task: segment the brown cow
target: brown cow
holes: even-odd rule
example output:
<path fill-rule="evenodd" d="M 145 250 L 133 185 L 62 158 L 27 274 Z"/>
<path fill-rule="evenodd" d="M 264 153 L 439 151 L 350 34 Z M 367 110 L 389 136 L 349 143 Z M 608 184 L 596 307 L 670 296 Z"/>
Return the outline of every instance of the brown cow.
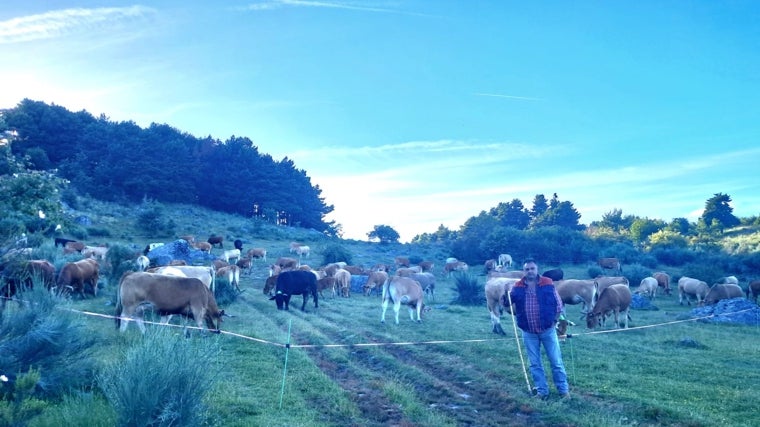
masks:
<path fill-rule="evenodd" d="M 208 253 L 212 249 L 212 245 L 210 243 L 206 242 L 198 242 L 193 245 L 196 249 L 197 249 L 203 252 L 207 252 Z"/>
<path fill-rule="evenodd" d="M 68 254 L 77 252 L 81 253 L 84 249 L 85 248 L 85 244 L 81 242 L 77 241 L 70 241 L 65 244 L 63 251 L 64 254 Z"/>
<path fill-rule="evenodd" d="M 263 288 L 263 292 L 265 295 L 272 296 L 272 291 L 275 289 L 277 281 L 278 274 L 274 274 L 270 276 L 266 279 L 265 284 Z"/>
<path fill-rule="evenodd" d="M 623 314 L 624 328 L 628 328 L 629 312 L 632 299 L 631 291 L 628 286 L 621 284 L 614 284 L 605 289 L 599 297 L 597 302 L 590 313 L 587 314 L 587 328 L 592 329 L 600 325 L 606 315 L 611 312 L 613 313 L 616 327 L 620 328 L 620 314 Z"/>
<path fill-rule="evenodd" d="M 65 293 L 65 289 L 69 287 L 75 292 L 80 293 L 84 299 L 85 296 L 85 284 L 89 283 L 92 287 L 93 296 L 97 296 L 99 273 L 99 266 L 97 261 L 91 258 L 87 258 L 79 261 L 66 263 L 61 270 L 56 283 L 58 293 Z"/>
<path fill-rule="evenodd" d="M 216 270 L 216 276 L 226 279 L 230 284 L 234 286 L 237 291 L 241 292 L 241 289 L 239 285 L 240 275 L 240 268 L 236 265 L 229 265 Z"/>
<path fill-rule="evenodd" d="M 241 257 L 236 263 L 236 264 L 245 274 L 250 275 L 252 271 L 253 263 L 251 258 L 249 257 Z"/>
<path fill-rule="evenodd" d="M 224 238 L 223 236 L 212 235 L 208 238 L 207 242 L 214 247 L 218 244 L 219 248 L 223 248 L 223 244 Z"/>
<path fill-rule="evenodd" d="M 371 295 L 372 291 L 377 288 L 380 292 L 377 293 L 380 294 L 383 284 L 388 280 L 389 276 L 386 271 L 374 271 L 369 274 L 367 281 L 363 286 L 364 294 L 367 296 Z"/>
<path fill-rule="evenodd" d="M 714 304 L 721 300 L 734 298 L 743 297 L 743 291 L 738 285 L 729 283 L 719 283 L 713 285 L 708 292 L 701 304 L 701 305 Z"/>
<path fill-rule="evenodd" d="M 402 267 L 409 267 L 410 265 L 410 261 L 408 257 L 402 256 L 396 256 L 394 260 L 395 265 L 397 268 Z"/>
<path fill-rule="evenodd" d="M 450 263 L 446 263 L 444 270 L 444 274 L 451 278 L 453 272 L 457 271 L 460 272 L 468 272 L 468 266 L 465 262 L 459 261 Z"/>
<path fill-rule="evenodd" d="M 298 267 L 300 263 L 298 259 L 293 258 L 289 257 L 281 257 L 277 259 L 274 265 L 280 268 L 281 271 L 285 271 L 294 270 Z"/>
<path fill-rule="evenodd" d="M 619 272 L 617 273 L 622 273 L 622 266 L 620 262 L 617 258 L 598 258 L 598 265 L 603 269 L 609 269 Z"/>
<path fill-rule="evenodd" d="M 597 299 L 604 289 L 608 287 L 613 284 L 622 284 L 630 287 L 629 281 L 626 277 L 622 276 L 599 276 L 594 279 L 595 285 L 597 287 L 596 294 Z"/>
<path fill-rule="evenodd" d="M 333 299 L 336 295 L 336 281 L 335 277 L 330 277 L 326 276 L 317 280 L 317 291 L 321 297 L 324 297 L 323 292 L 325 290 L 330 290 Z"/>
<path fill-rule="evenodd" d="M 653 274 L 653 276 L 657 281 L 658 287 L 663 288 L 666 295 L 671 295 L 670 280 L 670 275 L 664 272 L 658 272 Z"/>
<path fill-rule="evenodd" d="M 678 282 L 679 300 L 679 305 L 682 305 L 684 300 L 691 306 L 691 297 L 696 299 L 699 305 L 709 291 L 708 285 L 703 281 L 685 276 L 680 278 Z"/>
<path fill-rule="evenodd" d="M 423 261 L 418 264 L 422 271 L 423 272 L 432 272 L 432 271 L 434 267 L 434 263 L 431 261 Z"/>
<path fill-rule="evenodd" d="M 120 279 L 116 309 L 116 326 L 123 332 L 128 328 L 128 322 L 122 322 L 122 317 L 135 318 L 141 332 L 145 332 L 142 316 L 144 311 L 143 304 L 149 302 L 163 318 L 177 314 L 193 318 L 200 329 L 204 329 L 203 320 L 209 329 L 218 331 L 224 315 L 224 310 L 219 310 L 213 294 L 203 282 L 196 278 L 180 277 L 142 272 L 128 272 Z"/>
<path fill-rule="evenodd" d="M 754 302 L 757 302 L 757 297 L 760 296 L 760 280 L 754 280 L 749 283 L 746 292 L 746 297 Z"/>
<path fill-rule="evenodd" d="M 252 248 L 247 251 L 247 256 L 251 259 L 263 259 L 266 263 L 267 259 L 266 257 L 267 255 L 267 250 L 263 248 Z"/>

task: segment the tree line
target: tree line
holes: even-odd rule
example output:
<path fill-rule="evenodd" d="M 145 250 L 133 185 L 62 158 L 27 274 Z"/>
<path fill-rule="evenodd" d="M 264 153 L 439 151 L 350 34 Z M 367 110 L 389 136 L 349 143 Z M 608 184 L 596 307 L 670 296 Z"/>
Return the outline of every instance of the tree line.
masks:
<path fill-rule="evenodd" d="M 325 203 L 318 185 L 313 185 L 306 171 L 297 168 L 293 161 L 286 157 L 278 161 L 260 151 L 249 138 L 232 136 L 224 141 L 210 137 L 199 138 L 166 125 L 153 123 L 145 129 L 131 121 L 115 122 L 102 115 L 96 118 L 87 111 L 72 112 L 61 106 L 25 99 L 14 108 L 3 110 L 0 131 L 4 131 L 13 156 L 32 172 L 51 173 L 68 182 L 69 190 L 101 200 L 126 204 L 150 200 L 159 202 L 197 204 L 214 210 L 246 216 L 257 216 L 273 223 L 316 229 L 329 235 L 336 233 L 339 226 L 323 219 L 335 208 Z M 12 168 L 6 167 L 0 173 L 8 173 Z"/>

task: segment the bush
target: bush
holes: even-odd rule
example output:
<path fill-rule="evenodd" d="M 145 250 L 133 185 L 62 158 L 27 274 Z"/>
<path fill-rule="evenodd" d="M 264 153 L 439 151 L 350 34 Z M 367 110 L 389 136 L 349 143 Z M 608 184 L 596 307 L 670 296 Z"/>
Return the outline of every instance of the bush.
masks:
<path fill-rule="evenodd" d="M 144 336 L 137 336 L 134 343 L 121 356 L 108 364 L 97 378 L 98 385 L 114 409 L 120 426 L 201 426 L 212 418 L 203 402 L 204 398 L 214 385 L 220 371 L 217 360 L 222 360 L 216 339 L 188 339 L 166 328 L 150 328 Z"/>
<path fill-rule="evenodd" d="M 323 265 L 325 265 L 337 262 L 345 262 L 350 265 L 352 264 L 352 257 L 351 252 L 341 245 L 337 244 L 332 244 L 327 246 L 326 246 L 323 252 Z"/>
<path fill-rule="evenodd" d="M 601 267 L 595 266 L 593 266 L 588 268 L 588 277 L 591 278 L 595 278 L 599 276 L 604 275 L 604 271 Z"/>
<path fill-rule="evenodd" d="M 112 235 L 110 230 L 106 228 L 93 227 L 89 227 L 88 230 L 89 235 L 97 237 L 111 237 L 111 234 Z"/>
<path fill-rule="evenodd" d="M 89 236 L 86 228 L 79 226 L 71 226 L 69 230 L 69 233 L 75 238 L 81 241 L 82 241 L 86 240 Z"/>
<path fill-rule="evenodd" d="M 144 203 L 139 214 L 138 214 L 136 227 L 149 236 L 170 236 L 175 234 L 176 223 L 171 219 L 167 220 L 164 216 L 164 209 L 162 205 L 155 203 Z"/>
<path fill-rule="evenodd" d="M 34 396 L 41 397 L 57 396 L 68 390 L 88 385 L 94 371 L 94 361 L 90 355 L 95 343 L 94 335 L 85 330 L 85 326 L 80 317 L 64 310 L 57 310 L 60 299 L 51 295 L 41 282 L 34 282 L 34 289 L 20 292 L 19 299 L 29 302 L 16 310 L 5 310 L 0 318 L 0 366 L 3 374 L 21 375 L 33 369 L 39 372 L 39 379 L 35 385 Z"/>
<path fill-rule="evenodd" d="M 599 254 L 599 258 L 608 257 L 617 257 L 623 265 L 631 264 L 637 261 L 640 255 L 639 251 L 635 247 L 628 243 L 618 242 L 607 248 Z"/>
<path fill-rule="evenodd" d="M 682 269 L 682 275 L 685 276 L 698 279 L 706 282 L 710 286 L 718 281 L 721 277 L 725 276 L 724 271 L 719 266 L 706 262 L 696 262 L 687 264 Z"/>
<path fill-rule="evenodd" d="M 633 264 L 626 267 L 624 277 L 628 278 L 630 286 L 638 286 L 641 282 L 641 280 L 652 275 L 652 270 L 646 267 L 639 264 Z"/>
<path fill-rule="evenodd" d="M 694 260 L 695 256 L 694 252 L 690 250 L 681 248 L 659 248 L 651 250 L 651 255 L 655 257 L 660 262 L 669 266 L 680 266 L 685 264 Z"/>
<path fill-rule="evenodd" d="M 480 305 L 484 304 L 485 300 L 484 290 L 483 286 L 479 284 L 476 276 L 466 273 L 460 273 L 462 272 L 454 274 L 455 283 L 456 287 L 453 289 L 458 293 L 458 297 L 451 302 L 452 304 L 469 305 Z"/>
<path fill-rule="evenodd" d="M 106 257 L 106 265 L 110 265 L 110 268 L 106 269 L 102 272 L 107 279 L 109 286 L 115 289 L 124 273 L 128 271 L 135 271 L 134 259 L 136 258 L 135 254 L 135 250 L 123 245 L 114 245 L 107 250 Z"/>
<path fill-rule="evenodd" d="M 215 300 L 219 306 L 226 306 L 236 301 L 239 293 L 235 287 L 225 278 L 216 277 L 215 282 L 215 289 L 214 294 Z"/>

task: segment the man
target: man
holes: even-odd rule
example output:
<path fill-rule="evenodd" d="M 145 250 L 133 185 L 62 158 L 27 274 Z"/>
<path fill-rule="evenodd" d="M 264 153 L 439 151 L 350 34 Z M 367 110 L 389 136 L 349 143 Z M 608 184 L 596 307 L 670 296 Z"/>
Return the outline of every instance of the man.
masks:
<path fill-rule="evenodd" d="M 555 331 L 555 323 L 560 316 L 563 308 L 562 300 L 557 293 L 552 280 L 543 276 L 539 276 L 537 263 L 531 259 L 527 259 L 524 264 L 524 277 L 514 285 L 509 295 L 514 306 L 514 312 L 518 326 L 523 332 L 523 338 L 530 364 L 530 369 L 535 385 L 534 391 L 537 397 L 543 400 L 548 399 L 549 389 L 541 358 L 540 348 L 542 344 L 551 365 L 553 381 L 561 397 L 569 397 L 569 387 L 557 335 Z"/>

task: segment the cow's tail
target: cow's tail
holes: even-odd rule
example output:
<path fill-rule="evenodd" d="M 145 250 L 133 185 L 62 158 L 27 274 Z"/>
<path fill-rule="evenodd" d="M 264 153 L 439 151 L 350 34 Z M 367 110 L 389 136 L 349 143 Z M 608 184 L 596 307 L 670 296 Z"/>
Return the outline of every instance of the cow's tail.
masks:
<path fill-rule="evenodd" d="M 216 273 L 215 268 L 211 267 L 209 267 L 210 272 L 211 276 L 211 280 L 210 289 L 211 290 L 214 295 L 215 293 L 215 289 Z"/>
<path fill-rule="evenodd" d="M 123 308 L 121 297 L 121 290 L 122 284 L 125 278 L 129 275 L 133 273 L 132 271 L 128 271 L 123 274 L 118 283 L 116 293 L 115 315 L 115 319 L 116 329 L 120 328 L 121 324 L 121 315 Z"/>

